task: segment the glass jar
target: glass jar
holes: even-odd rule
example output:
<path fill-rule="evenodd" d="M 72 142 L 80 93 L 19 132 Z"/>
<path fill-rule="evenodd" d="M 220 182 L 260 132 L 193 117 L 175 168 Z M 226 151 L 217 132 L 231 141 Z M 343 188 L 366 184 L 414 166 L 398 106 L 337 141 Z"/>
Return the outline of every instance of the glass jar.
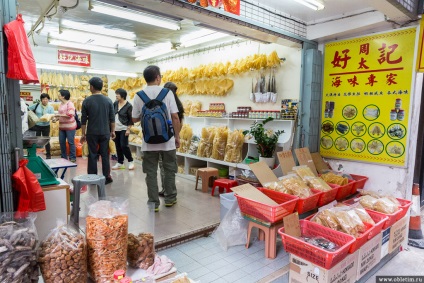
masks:
<path fill-rule="evenodd" d="M 396 115 L 398 115 L 396 109 L 392 109 L 390 112 L 390 119 L 391 121 L 395 121 L 396 120 L 398 116 Z"/>
<path fill-rule="evenodd" d="M 398 110 L 401 108 L 402 104 L 402 100 L 399 98 L 397 99 L 396 100 L 395 105 L 395 109 Z"/>
<path fill-rule="evenodd" d="M 404 110 L 399 110 L 397 114 L 397 120 L 402 121 L 404 120 L 404 116 L 405 116 Z"/>
<path fill-rule="evenodd" d="M 125 276 L 126 275 L 125 270 L 116 270 L 113 275 L 114 283 L 119 283 Z"/>

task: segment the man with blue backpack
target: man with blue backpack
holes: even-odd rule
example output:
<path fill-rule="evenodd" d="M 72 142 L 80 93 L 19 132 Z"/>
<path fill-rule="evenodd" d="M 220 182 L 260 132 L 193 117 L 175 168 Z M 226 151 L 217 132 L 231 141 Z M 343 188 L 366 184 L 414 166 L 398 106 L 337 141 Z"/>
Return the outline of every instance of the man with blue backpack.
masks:
<path fill-rule="evenodd" d="M 172 207 L 177 201 L 177 193 L 175 181 L 175 175 L 178 169 L 176 159 L 176 150 L 179 146 L 179 141 L 180 123 L 178 115 L 178 110 L 173 93 L 167 89 L 160 86 L 162 78 L 159 67 L 153 65 L 146 67 L 143 73 L 147 86 L 134 97 L 132 115 L 134 123 L 140 121 L 143 133 L 143 137 L 144 141 L 141 149 L 143 153 L 143 171 L 146 175 L 146 183 L 148 190 L 148 203 L 154 204 L 156 213 L 159 209 L 160 202 L 157 176 L 159 157 L 162 156 L 165 177 L 163 187 L 165 190 L 165 207 Z"/>

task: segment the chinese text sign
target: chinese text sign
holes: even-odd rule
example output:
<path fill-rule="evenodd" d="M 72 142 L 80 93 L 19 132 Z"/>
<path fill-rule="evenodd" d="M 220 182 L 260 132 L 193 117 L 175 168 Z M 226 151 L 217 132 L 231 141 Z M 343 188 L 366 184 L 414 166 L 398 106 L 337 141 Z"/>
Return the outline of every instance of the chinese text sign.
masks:
<path fill-rule="evenodd" d="M 320 148 L 321 155 L 325 157 L 376 163 L 393 166 L 405 166 L 406 160 L 411 88 L 412 79 L 416 28 L 411 28 L 331 43 L 325 45 L 323 95 Z"/>
<path fill-rule="evenodd" d="M 86 53 L 70 51 L 66 50 L 58 50 L 58 63 L 61 64 L 77 66 L 86 67 L 90 67 L 91 65 L 91 57 L 90 53 Z"/>

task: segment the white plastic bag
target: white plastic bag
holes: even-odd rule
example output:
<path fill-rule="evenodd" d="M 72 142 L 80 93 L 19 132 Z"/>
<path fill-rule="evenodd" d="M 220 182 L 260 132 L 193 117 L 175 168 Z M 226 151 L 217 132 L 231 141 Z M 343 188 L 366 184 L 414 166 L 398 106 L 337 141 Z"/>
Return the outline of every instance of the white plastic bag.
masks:
<path fill-rule="evenodd" d="M 229 247 L 239 245 L 245 245 L 247 240 L 247 235 L 248 221 L 244 219 L 238 206 L 238 202 L 234 202 L 231 208 L 226 214 L 220 224 L 216 230 L 213 234 L 213 236 L 218 242 L 222 248 L 226 251 Z"/>

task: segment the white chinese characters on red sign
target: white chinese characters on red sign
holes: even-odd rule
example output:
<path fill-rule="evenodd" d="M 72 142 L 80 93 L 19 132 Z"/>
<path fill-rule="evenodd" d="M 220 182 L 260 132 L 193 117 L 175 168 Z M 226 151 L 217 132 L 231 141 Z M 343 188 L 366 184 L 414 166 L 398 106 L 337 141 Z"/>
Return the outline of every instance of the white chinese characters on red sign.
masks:
<path fill-rule="evenodd" d="M 77 52 L 65 50 L 58 50 L 58 63 L 61 64 L 77 66 L 86 67 L 90 67 L 91 65 L 91 54 L 89 53 Z"/>

